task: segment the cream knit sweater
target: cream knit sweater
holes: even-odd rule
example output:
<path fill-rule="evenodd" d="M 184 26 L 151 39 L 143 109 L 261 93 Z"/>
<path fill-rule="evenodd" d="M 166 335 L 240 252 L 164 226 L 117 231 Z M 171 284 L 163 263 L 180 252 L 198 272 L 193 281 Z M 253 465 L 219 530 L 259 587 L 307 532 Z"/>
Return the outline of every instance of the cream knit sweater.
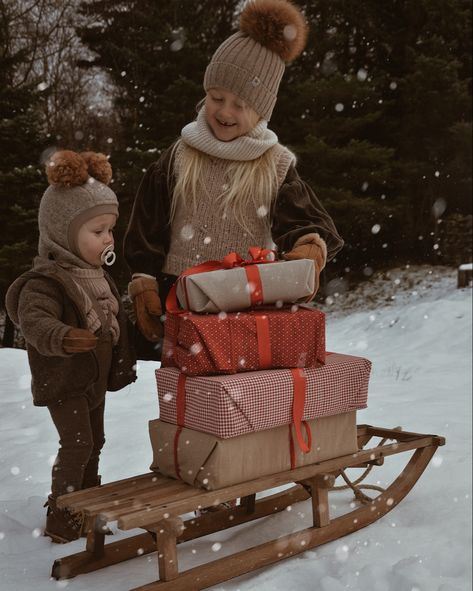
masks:
<path fill-rule="evenodd" d="M 163 269 L 166 274 L 178 275 L 187 268 L 209 260 L 221 259 L 230 252 L 235 251 L 247 259 L 249 246 L 259 246 L 269 248 L 273 247 L 270 228 L 266 220 L 270 212 L 249 211 L 245 217 L 246 229 L 242 228 L 231 212 L 225 212 L 216 205 L 218 196 L 223 192 L 228 181 L 226 175 L 228 160 L 208 156 L 207 162 L 208 169 L 205 174 L 208 181 L 206 187 L 207 191 L 198 196 L 198 207 L 196 212 L 190 211 L 182 207 L 178 207 L 172 226 L 170 246 Z M 274 157 L 277 161 L 278 188 L 282 184 L 295 157 L 288 149 L 277 143 L 270 150 L 274 151 Z M 182 144 L 177 147 L 175 158 L 175 171 L 179 171 L 179 164 L 183 149 Z"/>

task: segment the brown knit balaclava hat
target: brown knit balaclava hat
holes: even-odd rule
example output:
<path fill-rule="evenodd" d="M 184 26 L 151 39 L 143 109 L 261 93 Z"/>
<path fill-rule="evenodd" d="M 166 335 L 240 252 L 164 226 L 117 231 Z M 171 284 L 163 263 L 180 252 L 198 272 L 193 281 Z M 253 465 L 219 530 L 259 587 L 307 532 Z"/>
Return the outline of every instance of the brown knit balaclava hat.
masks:
<path fill-rule="evenodd" d="M 234 93 L 252 107 L 261 118 L 269 121 L 276 101 L 279 85 L 285 69 L 285 64 L 295 59 L 304 49 L 308 31 L 305 20 L 299 9 L 286 0 L 248 0 L 240 16 L 239 31 L 223 42 L 215 52 L 206 70 L 204 78 L 204 88 L 206 92 L 212 88 L 220 87 Z"/>
<path fill-rule="evenodd" d="M 39 233 L 39 255 L 45 258 L 52 258 L 59 261 L 83 267 L 91 267 L 81 258 L 77 245 L 77 238 L 80 227 L 91 218 L 104 214 L 112 214 L 118 216 L 118 201 L 114 192 L 107 186 L 112 177 L 112 169 L 105 155 L 92 152 L 77 153 L 69 150 L 57 151 L 46 163 L 46 171 L 50 185 L 41 199 L 38 217 Z"/>

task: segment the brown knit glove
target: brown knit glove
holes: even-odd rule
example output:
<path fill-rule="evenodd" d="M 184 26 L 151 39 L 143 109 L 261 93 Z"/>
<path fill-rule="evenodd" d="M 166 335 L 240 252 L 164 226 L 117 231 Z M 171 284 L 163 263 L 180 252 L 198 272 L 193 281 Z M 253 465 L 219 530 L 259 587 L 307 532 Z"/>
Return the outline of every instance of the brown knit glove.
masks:
<path fill-rule="evenodd" d="M 313 296 L 314 298 L 319 288 L 319 275 L 325 266 L 327 257 L 327 249 L 325 241 L 320 236 L 318 233 L 309 233 L 299 238 L 295 243 L 292 250 L 284 255 L 285 260 L 290 260 L 309 259 L 313 260 L 315 267 L 315 288 Z"/>
<path fill-rule="evenodd" d="M 93 333 L 88 330 L 79 328 L 71 328 L 64 337 L 62 342 L 64 351 L 67 353 L 78 353 L 90 351 L 96 348 L 98 339 Z"/>
<path fill-rule="evenodd" d="M 129 283 L 128 292 L 133 304 L 137 324 L 140 331 L 146 339 L 152 342 L 158 342 L 162 336 L 163 332 L 163 327 L 159 317 L 162 315 L 162 308 L 159 296 L 157 281 L 153 278 L 149 277 L 137 277 Z"/>
<path fill-rule="evenodd" d="M 291 251 L 285 254 L 284 257 L 286 260 L 313 259 L 317 269 L 319 273 L 325 267 L 327 255 L 327 248 L 325 242 L 318 233 L 311 233 L 300 237 L 295 243 Z"/>

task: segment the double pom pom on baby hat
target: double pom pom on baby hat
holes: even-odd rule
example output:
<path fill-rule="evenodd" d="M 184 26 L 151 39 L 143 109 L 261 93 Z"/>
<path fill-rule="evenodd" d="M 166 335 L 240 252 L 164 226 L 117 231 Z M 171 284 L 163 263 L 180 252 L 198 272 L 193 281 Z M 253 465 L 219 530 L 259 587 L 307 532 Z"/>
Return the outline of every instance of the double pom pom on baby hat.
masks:
<path fill-rule="evenodd" d="M 54 186 L 71 187 L 80 186 L 86 183 L 90 176 L 108 186 L 112 178 L 112 169 L 107 157 L 103 154 L 90 151 L 79 153 L 69 150 L 62 150 L 53 154 L 48 160 L 46 164 L 46 171 L 49 184 Z"/>

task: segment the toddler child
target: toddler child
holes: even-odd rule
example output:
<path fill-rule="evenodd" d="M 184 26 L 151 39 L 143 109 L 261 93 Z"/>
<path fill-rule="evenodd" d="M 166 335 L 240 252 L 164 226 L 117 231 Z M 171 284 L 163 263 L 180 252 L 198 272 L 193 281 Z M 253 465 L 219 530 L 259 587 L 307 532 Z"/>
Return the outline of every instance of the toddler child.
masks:
<path fill-rule="evenodd" d="M 68 542 L 81 536 L 81 524 L 67 511 L 56 507 L 56 498 L 69 492 L 99 485 L 99 456 L 105 442 L 104 429 L 105 392 L 119 390 L 135 380 L 135 358 L 130 335 L 131 325 L 124 310 L 114 281 L 102 268 L 103 263 L 112 264 L 115 256 L 113 230 L 118 214 L 118 202 L 115 193 L 107 186 L 112 176 L 111 166 L 104 155 L 90 152 L 80 154 L 70 151 L 55 152 L 47 163 L 47 174 L 50 185 L 41 199 L 38 218 L 39 232 L 39 251 L 31 269 L 16 279 L 7 292 L 6 303 L 8 313 L 25 338 L 32 378 L 32 390 L 34 405 L 47 407 L 59 436 L 59 450 L 52 471 L 51 493 L 49 497 L 45 534 L 55 542 Z"/>

